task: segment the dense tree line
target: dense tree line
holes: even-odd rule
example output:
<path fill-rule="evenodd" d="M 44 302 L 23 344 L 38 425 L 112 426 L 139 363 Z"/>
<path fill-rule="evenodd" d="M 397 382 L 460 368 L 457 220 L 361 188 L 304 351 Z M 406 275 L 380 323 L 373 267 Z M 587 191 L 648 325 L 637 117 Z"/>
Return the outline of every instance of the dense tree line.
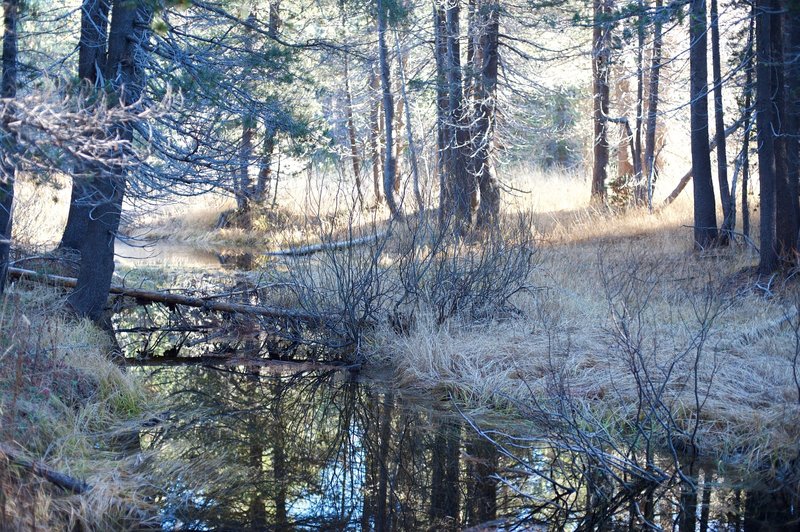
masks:
<path fill-rule="evenodd" d="M 734 64 L 724 73 L 720 46 L 721 12 L 716 0 L 665 4 L 660 0 L 621 4 L 612 0 L 541 2 L 512 0 L 338 1 L 301 5 L 273 0 L 234 6 L 211 0 L 157 3 L 116 0 L 84 0 L 77 11 L 55 8 L 46 15 L 14 0 L 4 2 L 2 93 L 5 104 L 0 123 L 3 155 L 0 165 L 0 265 L 8 266 L 14 184 L 17 173 L 66 174 L 73 180 L 69 219 L 59 248 L 80 255 L 78 286 L 68 299 L 77 314 L 102 319 L 114 266 L 114 245 L 126 195 L 153 201 L 171 195 L 222 189 L 236 198 L 237 212 L 230 220 L 248 229 L 251 210 L 270 204 L 278 185 L 273 161 L 288 149 L 313 163 L 312 151 L 327 150 L 341 167 L 351 169 L 360 208 L 385 201 L 394 220 L 436 206 L 440 224 L 460 236 L 498 223 L 504 182 L 496 164 L 516 120 L 528 118 L 523 103 L 535 100 L 534 92 L 556 99 L 556 91 L 536 79 L 536 64 L 591 57 L 592 83 L 584 89 L 593 106 L 585 134 L 591 141 L 591 198 L 597 206 L 609 203 L 609 191 L 630 190 L 629 204 L 653 206 L 653 191 L 662 169 L 664 94 L 679 91 L 689 108 L 694 209 L 694 241 L 697 248 L 727 244 L 736 239 L 737 178 L 749 179 L 750 135 L 755 114 L 760 202 L 760 273 L 795 264 L 800 214 L 798 203 L 797 4 L 792 0 L 736 1 L 722 7 L 747 15 L 730 24 L 751 35 L 732 49 Z M 29 114 L 35 98 L 61 110 L 75 127 L 71 134 L 49 128 Z M 671 60 L 682 50 L 688 50 L 690 68 L 688 91 L 667 83 Z M 30 46 L 20 52 L 19 39 L 69 41 L 77 47 L 77 58 L 67 48 Z M 741 98 L 735 125 L 726 127 L 724 95 L 729 90 Z M 736 128 L 743 131 L 731 182 L 726 149 Z M 718 224 L 710 154 L 715 146 L 722 221 Z M 36 34 L 37 17 L 57 22 L 58 35 Z M 741 192 L 743 233 L 750 231 L 746 193 Z M 323 103 L 315 111 L 308 101 L 330 102 L 338 98 L 340 112 Z M 714 132 L 710 128 L 708 95 L 713 92 Z M 610 178 L 615 150 L 618 178 Z M 365 186 L 372 181 L 372 202 Z"/>

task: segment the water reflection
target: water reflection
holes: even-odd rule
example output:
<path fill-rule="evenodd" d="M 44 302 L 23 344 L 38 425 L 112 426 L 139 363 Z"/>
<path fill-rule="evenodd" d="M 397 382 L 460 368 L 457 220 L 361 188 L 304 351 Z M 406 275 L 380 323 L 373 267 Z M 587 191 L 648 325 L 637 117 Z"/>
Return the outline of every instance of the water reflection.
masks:
<path fill-rule="evenodd" d="M 158 451 L 163 470 L 154 476 L 169 486 L 159 497 L 166 529 L 195 530 L 377 530 L 625 530 L 797 530 L 795 502 L 773 493 L 748 492 L 707 466 L 688 473 L 690 482 L 604 492 L 602 474 L 580 469 L 585 466 L 565 451 L 518 448 L 511 456 L 476 433 L 438 399 L 411 397 L 380 383 L 361 382 L 350 372 L 279 373 L 268 368 L 217 368 L 192 366 L 155 369 L 149 377 L 154 386 L 173 395 L 177 420 L 145 434 L 142 441 Z"/>

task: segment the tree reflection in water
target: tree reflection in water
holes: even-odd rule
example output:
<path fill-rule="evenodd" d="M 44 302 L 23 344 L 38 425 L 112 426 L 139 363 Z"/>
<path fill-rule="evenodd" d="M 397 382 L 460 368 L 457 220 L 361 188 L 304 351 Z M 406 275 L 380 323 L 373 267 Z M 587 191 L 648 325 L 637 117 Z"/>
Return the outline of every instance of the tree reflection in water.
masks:
<path fill-rule="evenodd" d="M 790 499 L 776 507 L 776 496 L 718 487 L 722 479 L 706 467 L 693 477 L 693 486 L 686 483 L 636 490 L 587 489 L 587 485 L 606 486 L 601 476 L 587 472 L 583 463 L 562 450 L 516 449 L 512 456 L 482 437 L 439 401 L 435 405 L 376 383 L 360 382 L 346 372 L 313 372 L 282 374 L 263 368 L 218 368 L 187 366 L 156 369 L 149 377 L 154 386 L 173 395 L 178 419 L 142 436 L 165 465 L 153 477 L 170 486 L 159 495 L 165 527 L 184 530 L 237 529 L 272 530 L 387 530 L 524 529 L 641 530 L 648 525 L 669 530 L 772 530 L 797 518 Z M 795 523 L 782 529 L 798 529 Z"/>

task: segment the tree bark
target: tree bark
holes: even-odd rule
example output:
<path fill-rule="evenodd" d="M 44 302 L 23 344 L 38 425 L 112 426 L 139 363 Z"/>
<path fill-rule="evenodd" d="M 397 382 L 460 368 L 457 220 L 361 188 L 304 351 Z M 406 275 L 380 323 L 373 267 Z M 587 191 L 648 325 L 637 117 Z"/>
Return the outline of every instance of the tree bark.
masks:
<path fill-rule="evenodd" d="M 353 106 L 349 80 L 349 59 L 345 53 L 344 60 L 344 73 L 346 114 L 348 137 L 350 145 L 351 159 L 355 182 L 359 206 L 363 209 L 364 205 L 361 177 L 361 160 L 358 151 L 356 133 L 353 115 Z"/>
<path fill-rule="evenodd" d="M 701 249 L 714 245 L 717 239 L 717 230 L 714 193 L 712 181 L 709 147 L 708 105 L 707 98 L 708 87 L 707 64 L 706 9 L 705 0 L 692 0 L 690 10 L 690 86 L 691 146 L 694 198 L 694 239 L 696 248 Z"/>
<path fill-rule="evenodd" d="M 646 123 L 645 150 L 644 156 L 647 188 L 646 194 L 648 209 L 652 212 L 653 204 L 653 187 L 656 176 L 656 134 L 659 98 L 660 73 L 662 57 L 662 46 L 663 40 L 662 29 L 663 25 L 661 12 L 663 4 L 662 0 L 656 0 L 655 7 L 654 35 L 648 93 L 648 110 Z"/>
<path fill-rule="evenodd" d="M 383 173 L 383 187 L 386 199 L 392 218 L 401 218 L 402 214 L 396 200 L 394 193 L 394 186 L 396 179 L 396 167 L 394 153 L 394 139 L 393 135 L 394 119 L 394 104 L 391 89 L 391 76 L 386 39 L 387 21 L 387 9 L 383 0 L 377 0 L 377 20 L 380 76 L 381 82 L 384 118 L 384 150 Z"/>
<path fill-rule="evenodd" d="M 475 82 L 476 114 L 472 149 L 475 170 L 480 192 L 480 201 L 477 217 L 477 226 L 482 227 L 490 227 L 498 220 L 500 208 L 500 188 L 492 162 L 496 115 L 496 99 L 499 57 L 499 44 L 500 8 L 498 0 L 480 0 L 477 5 L 480 35 L 478 39 L 479 46 L 473 58 L 472 70 L 479 73 Z"/>
<path fill-rule="evenodd" d="M 771 45 L 772 18 L 770 12 L 775 7 L 775 0 L 758 0 L 756 4 L 756 46 L 757 50 L 756 115 L 759 170 L 760 183 L 759 187 L 760 199 L 760 257 L 758 269 L 759 273 L 769 275 L 778 267 L 778 258 L 775 239 L 775 179 L 775 158 L 773 130 L 774 123 L 772 93 L 773 89 L 772 70 L 773 59 Z"/>
<path fill-rule="evenodd" d="M 447 170 L 450 166 L 449 161 L 450 129 L 448 125 L 448 112 L 449 106 L 447 68 L 447 38 L 446 17 L 443 5 L 439 2 L 434 2 L 433 13 L 434 34 L 435 38 L 434 48 L 436 67 L 436 103 L 437 119 L 436 123 L 437 137 L 437 157 L 436 161 L 440 192 L 439 199 L 439 223 L 444 225 L 447 212 L 452 201 L 452 189 L 451 184 L 447 177 Z"/>
<path fill-rule="evenodd" d="M 9 263 L 12 232 L 12 212 L 14 196 L 14 188 L 16 176 L 16 166 L 13 161 L 15 157 L 16 141 L 8 126 L 13 119 L 12 115 L 6 111 L 3 115 L 1 121 L 2 125 L 3 151 L 0 166 L 0 295 L 4 292 L 5 285 Z M 3 98 L 12 99 L 16 97 L 17 87 L 19 4 L 19 0 L 4 0 L 3 5 L 3 14 L 2 75 L 0 79 L 0 94 Z"/>
<path fill-rule="evenodd" d="M 93 90 L 102 83 L 103 72 L 105 68 L 108 35 L 107 31 L 110 0 L 84 0 L 81 9 L 81 23 L 79 47 L 78 74 L 84 89 Z M 89 197 L 91 188 L 85 184 L 86 176 L 73 176 L 71 195 L 67 222 L 58 249 L 78 252 L 85 234 L 91 207 Z M 91 169 L 87 168 L 86 172 L 91 173 Z"/>
<path fill-rule="evenodd" d="M 381 189 L 382 160 L 380 146 L 380 127 L 381 95 L 380 80 L 373 65 L 370 74 L 370 127 L 369 142 L 375 200 L 376 204 L 382 203 L 384 198 Z"/>
<path fill-rule="evenodd" d="M 722 85 L 720 48 L 719 19 L 717 0 L 711 0 L 711 38 L 714 106 L 715 114 L 715 133 L 717 141 L 717 174 L 720 192 L 720 200 L 723 212 L 723 221 L 719 237 L 719 242 L 722 246 L 728 244 L 735 226 L 735 205 L 731 201 L 731 193 L 728 179 L 727 150 L 726 150 Z"/>
<path fill-rule="evenodd" d="M 77 315 L 87 317 L 98 323 L 103 323 L 114 267 L 114 243 L 120 220 L 122 204 L 126 186 L 126 170 L 120 167 L 106 167 L 96 174 L 90 184 L 92 201 L 81 249 L 80 268 L 75 289 L 68 297 L 68 302 Z M 132 105 L 139 100 L 144 84 L 144 69 L 142 63 L 143 44 L 147 37 L 152 16 L 151 5 L 145 2 L 132 2 L 125 0 L 115 0 L 112 7 L 112 18 L 109 32 L 108 53 L 103 74 L 113 91 L 109 105 Z M 133 139 L 133 130 L 131 124 L 111 126 L 108 135 L 130 143 Z"/>
<path fill-rule="evenodd" d="M 400 93 L 404 106 L 406 118 L 406 133 L 408 145 L 409 158 L 412 174 L 414 194 L 418 209 L 421 213 L 425 207 L 421 190 L 416 147 L 413 136 L 412 119 L 410 104 L 406 89 L 405 68 L 406 62 L 404 58 L 399 64 Z M 399 36 L 395 30 L 395 41 L 397 53 L 400 58 L 401 54 Z"/>
<path fill-rule="evenodd" d="M 775 158 L 776 230 L 776 245 L 779 259 L 789 266 L 795 265 L 796 257 L 798 232 L 797 187 L 790 182 L 788 159 L 789 133 L 787 126 L 787 90 L 785 73 L 784 46 L 784 28 L 781 1 L 775 1 L 775 10 L 771 15 L 771 34 L 773 98 L 773 122 Z M 798 58 L 789 56 L 790 62 L 796 62 Z"/>
<path fill-rule="evenodd" d="M 786 3 L 786 8 L 784 32 L 786 39 L 785 85 L 786 89 L 785 102 L 785 126 L 786 134 L 785 138 L 787 154 L 787 173 L 790 207 L 795 213 L 795 220 L 794 249 L 800 249 L 798 242 L 798 231 L 800 223 L 800 90 L 800 18 L 800 4 L 794 1 Z"/>
<path fill-rule="evenodd" d="M 606 200 L 606 182 L 608 177 L 607 170 L 609 159 L 609 147 L 606 117 L 609 113 L 610 91 L 609 83 L 610 71 L 610 25 L 606 18 L 610 9 L 609 0 L 593 0 L 593 47 L 592 51 L 593 83 L 593 120 L 594 130 L 593 153 L 593 171 L 591 195 L 592 204 L 603 205 Z"/>

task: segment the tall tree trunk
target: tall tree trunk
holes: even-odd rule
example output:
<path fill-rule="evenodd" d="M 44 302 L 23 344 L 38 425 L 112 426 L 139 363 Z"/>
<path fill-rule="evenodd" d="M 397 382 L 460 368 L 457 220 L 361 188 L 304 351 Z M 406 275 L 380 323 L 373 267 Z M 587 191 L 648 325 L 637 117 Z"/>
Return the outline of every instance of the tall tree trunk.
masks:
<path fill-rule="evenodd" d="M 480 0 L 477 7 L 480 30 L 479 45 L 473 60 L 479 62 L 472 64 L 472 70 L 478 73 L 475 85 L 476 109 L 475 129 L 472 149 L 475 170 L 480 192 L 480 201 L 476 224 L 481 227 L 490 227 L 498 220 L 500 208 L 500 187 L 495 175 L 492 159 L 493 154 L 496 113 L 496 99 L 499 57 L 499 24 L 500 8 L 498 0 Z"/>
<path fill-rule="evenodd" d="M 108 32 L 107 27 L 110 8 L 110 0 L 84 0 L 81 9 L 81 24 L 79 48 L 78 75 L 85 89 L 93 90 L 99 85 L 105 66 Z M 85 232 L 91 206 L 90 201 L 91 187 L 86 186 L 84 176 L 74 176 L 72 182 L 72 188 L 67 222 L 58 248 L 62 250 L 79 251 Z M 92 170 L 87 167 L 86 172 L 91 174 Z"/>
<path fill-rule="evenodd" d="M 745 238 L 750 238 L 750 211 L 748 203 L 749 199 L 748 195 L 750 166 L 749 152 L 750 146 L 752 112 L 751 108 L 753 92 L 753 81 L 755 65 L 754 48 L 755 32 L 756 7 L 754 3 L 750 8 L 748 39 L 746 48 L 747 60 L 745 67 L 745 81 L 744 94 L 745 98 L 744 111 L 744 130 L 742 152 L 742 197 L 741 201 L 742 219 L 742 232 Z"/>
<path fill-rule="evenodd" d="M 663 41 L 662 30 L 662 8 L 663 4 L 662 0 L 656 0 L 655 7 L 654 35 L 648 94 L 648 110 L 646 124 L 645 153 L 644 158 L 646 175 L 648 209 L 652 212 L 653 204 L 653 187 L 656 176 L 656 134 L 659 98 L 660 73 L 662 57 L 662 45 Z"/>
<path fill-rule="evenodd" d="M 604 204 L 606 200 L 606 192 L 607 170 L 609 159 L 608 124 L 606 118 L 609 112 L 610 92 L 609 80 L 610 74 L 610 22 L 605 18 L 609 16 L 610 9 L 610 0 L 593 0 L 593 47 L 592 51 L 593 85 L 593 121 L 594 129 L 593 152 L 593 171 L 591 195 L 592 203 L 598 205 Z"/>
<path fill-rule="evenodd" d="M 13 134 L 8 127 L 13 118 L 8 111 L 4 111 L 1 121 L 2 125 L 3 149 L 0 165 L 0 295 L 4 292 L 6 279 L 10 258 L 10 249 L 12 234 L 12 213 L 16 172 L 16 167 L 14 163 L 16 143 Z M 0 94 L 3 98 L 12 99 L 16 97 L 17 87 L 18 41 L 18 34 L 19 0 L 4 0 L 3 5 L 3 26 L 2 75 L 0 81 Z"/>
<path fill-rule="evenodd" d="M 729 243 L 735 224 L 735 206 L 731 202 L 731 192 L 729 186 L 727 168 L 727 154 L 726 150 L 722 85 L 720 49 L 719 18 L 717 0 L 711 0 L 711 37 L 714 105 L 715 113 L 715 134 L 717 141 L 717 171 L 723 214 L 723 221 L 719 238 L 720 244 L 725 245 Z"/>
<path fill-rule="evenodd" d="M 381 104 L 380 79 L 376 72 L 373 64 L 370 74 L 370 124 L 369 143 L 371 164 L 372 168 L 374 192 L 376 204 L 382 203 L 384 199 L 381 190 L 382 159 L 380 145 L 380 120 Z"/>
<path fill-rule="evenodd" d="M 353 113 L 353 106 L 349 80 L 349 59 L 345 53 L 344 60 L 345 103 L 346 107 L 346 115 L 348 135 L 350 146 L 352 168 L 353 169 L 358 201 L 360 208 L 364 209 L 364 202 L 361 177 L 361 160 L 359 155 Z"/>
<path fill-rule="evenodd" d="M 636 66 L 637 87 L 634 137 L 632 154 L 634 166 L 635 200 L 638 205 L 644 204 L 646 197 L 646 184 L 643 174 L 642 164 L 643 164 L 642 139 L 644 96 L 644 62 L 645 28 L 644 13 L 645 5 L 643 0 L 638 0 L 639 15 L 637 19 L 637 43 Z"/>
<path fill-rule="evenodd" d="M 377 0 L 377 19 L 380 77 L 383 97 L 384 132 L 383 186 L 386 199 L 392 218 L 398 218 L 403 217 L 394 194 L 394 186 L 396 179 L 396 167 L 394 153 L 393 123 L 394 119 L 394 104 L 391 89 L 391 76 L 386 39 L 387 21 L 387 9 L 383 0 Z"/>
<path fill-rule="evenodd" d="M 262 148 L 262 153 L 253 198 L 257 202 L 263 204 L 267 198 L 272 178 L 272 168 L 276 145 L 276 137 L 277 133 L 273 124 L 265 120 L 265 130 Z"/>
<path fill-rule="evenodd" d="M 414 196 L 419 210 L 421 213 L 425 207 L 420 185 L 420 180 L 417 157 L 417 151 L 413 136 L 412 117 L 409 99 L 408 96 L 405 75 L 406 60 L 404 59 L 399 64 L 400 93 L 404 106 L 406 118 L 406 132 L 408 147 L 408 152 L 412 175 Z M 398 57 L 402 56 L 398 34 L 395 30 L 395 44 Z"/>
<path fill-rule="evenodd" d="M 779 258 L 791 267 L 796 261 L 797 242 L 798 234 L 797 188 L 790 183 L 788 163 L 788 150 L 789 144 L 787 124 L 787 102 L 784 54 L 784 32 L 782 6 L 780 1 L 776 1 L 776 11 L 772 12 L 771 32 L 773 71 L 772 77 L 774 101 L 773 105 L 775 164 L 776 224 L 776 245 Z M 793 62 L 798 58 L 791 58 Z"/>
<path fill-rule="evenodd" d="M 81 259 L 76 288 L 68 297 L 68 302 L 77 314 L 107 325 L 105 310 L 114 269 L 114 243 L 119 225 L 122 205 L 126 184 L 126 170 L 120 166 L 114 166 L 98 173 L 91 182 L 92 206 L 87 220 L 86 233 L 81 246 Z M 108 53 L 103 75 L 114 91 L 109 105 L 132 105 L 139 100 L 144 84 L 144 69 L 142 62 L 143 45 L 146 40 L 152 16 L 151 5 L 146 2 L 132 2 L 125 0 L 114 0 L 108 44 Z M 133 128 L 129 123 L 111 126 L 108 135 L 130 143 L 133 138 Z"/>
<path fill-rule="evenodd" d="M 772 17 L 770 12 L 777 8 L 775 0 L 759 0 L 756 4 L 756 37 L 757 59 L 756 112 L 760 191 L 760 259 L 758 269 L 759 273 L 767 275 L 777 269 L 778 261 L 775 238 L 775 184 L 776 178 L 774 140 L 773 132 L 774 122 L 772 95 L 773 58 L 771 45 Z"/>
<path fill-rule="evenodd" d="M 785 139 L 787 154 L 787 173 L 790 207 L 795 212 L 794 241 L 794 249 L 798 249 L 798 225 L 800 225 L 800 161 L 800 4 L 796 1 L 785 2 L 787 11 L 785 15 L 784 34 L 786 38 L 785 85 L 786 89 L 785 102 Z"/>
<path fill-rule="evenodd" d="M 695 247 L 702 249 L 714 245 L 717 239 L 717 230 L 714 193 L 712 181 L 709 147 L 708 105 L 707 96 L 708 83 L 707 66 L 706 7 L 705 0 L 692 0 L 690 10 L 690 89 L 691 145 L 694 199 L 694 233 Z"/>
<path fill-rule="evenodd" d="M 450 166 L 448 161 L 451 130 L 448 126 L 448 115 L 449 105 L 447 67 L 447 36 L 446 17 L 443 5 L 436 0 L 433 7 L 433 18 L 435 42 L 434 48 L 436 67 L 436 102 L 437 120 L 436 124 L 437 136 L 437 156 L 436 160 L 440 191 L 439 202 L 439 222 L 443 226 L 452 201 L 452 185 L 447 176 L 447 171 Z"/>
<path fill-rule="evenodd" d="M 241 124 L 242 130 L 240 139 L 238 168 L 234 173 L 234 192 L 237 205 L 236 222 L 237 226 L 247 230 L 252 227 L 251 208 L 251 202 L 253 194 L 253 187 L 249 172 L 250 165 L 253 160 L 253 139 L 255 134 L 256 116 L 247 102 L 241 116 Z M 243 44 L 246 53 L 251 54 L 253 49 L 253 37 L 251 27 L 258 23 L 252 5 L 251 12 L 247 19 L 247 24 L 243 31 Z"/>
<path fill-rule="evenodd" d="M 460 45 L 460 3 L 456 1 L 447 3 L 445 11 L 447 51 L 448 95 L 448 125 L 451 130 L 449 134 L 447 179 L 451 181 L 452 205 L 448 207 L 446 219 L 454 217 L 456 233 L 464 233 L 473 223 L 473 207 L 477 207 L 479 190 L 475 176 L 470 167 L 469 153 L 471 146 L 469 127 L 465 122 L 465 107 L 464 103 Z"/>

